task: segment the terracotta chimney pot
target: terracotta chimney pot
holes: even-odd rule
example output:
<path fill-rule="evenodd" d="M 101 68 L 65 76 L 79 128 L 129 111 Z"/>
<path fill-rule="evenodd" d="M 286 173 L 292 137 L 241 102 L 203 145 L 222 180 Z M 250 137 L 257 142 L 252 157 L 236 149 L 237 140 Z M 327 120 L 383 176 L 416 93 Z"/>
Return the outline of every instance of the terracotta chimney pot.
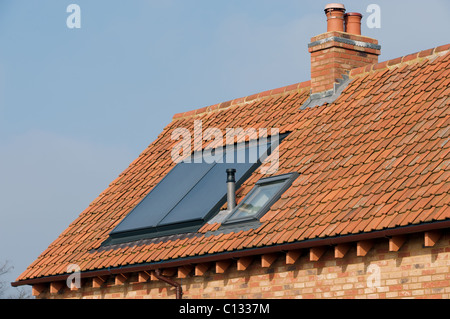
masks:
<path fill-rule="evenodd" d="M 327 5 L 326 4 L 325 11 L 327 18 L 327 32 L 334 31 L 338 31 L 343 32 L 345 31 L 344 22 L 345 12 L 346 10 L 344 5 L 342 4 L 336 3 L 332 3 Z"/>
<path fill-rule="evenodd" d="M 346 32 L 352 34 L 357 35 L 361 35 L 361 26 L 362 14 L 354 12 L 350 13 L 345 14 L 345 20 Z"/>

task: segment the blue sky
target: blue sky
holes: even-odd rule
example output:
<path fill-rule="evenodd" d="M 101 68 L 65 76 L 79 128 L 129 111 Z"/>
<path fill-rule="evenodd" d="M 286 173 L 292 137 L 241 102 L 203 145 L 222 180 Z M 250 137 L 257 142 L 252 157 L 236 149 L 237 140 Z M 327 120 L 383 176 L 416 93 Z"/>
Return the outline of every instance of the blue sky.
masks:
<path fill-rule="evenodd" d="M 15 268 L 7 279 L 14 280 L 154 139 L 171 120 L 173 114 L 191 110 L 291 84 L 309 80 L 310 62 L 307 47 L 311 37 L 326 31 L 326 19 L 322 10 L 329 1 L 272 0 L 169 0 L 165 1 L 71 0 L 0 0 L 0 261 L 8 260 Z M 447 16 L 450 6 L 449 0 L 409 1 L 352 1 L 344 1 L 348 12 L 353 11 L 364 13 L 362 34 L 378 39 L 382 47 L 381 61 L 449 43 L 450 21 Z M 381 29 L 369 29 L 365 24 L 367 5 L 377 3 L 381 9 Z M 81 7 L 81 29 L 68 29 L 66 7 L 73 2 Z"/>

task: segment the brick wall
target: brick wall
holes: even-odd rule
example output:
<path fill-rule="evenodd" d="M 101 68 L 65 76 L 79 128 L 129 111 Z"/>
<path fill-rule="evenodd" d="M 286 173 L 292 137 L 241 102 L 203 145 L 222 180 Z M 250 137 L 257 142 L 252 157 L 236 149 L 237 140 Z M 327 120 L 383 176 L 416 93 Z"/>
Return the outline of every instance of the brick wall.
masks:
<path fill-rule="evenodd" d="M 254 299 L 271 298 L 389 298 L 450 298 L 450 234 L 447 230 L 433 248 L 424 248 L 424 234 L 411 235 L 398 252 L 390 252 L 387 238 L 378 240 L 365 257 L 356 257 L 356 244 L 351 248 L 342 259 L 335 259 L 333 249 L 328 249 L 318 262 L 311 262 L 307 251 L 292 265 L 286 265 L 284 254 L 280 253 L 279 257 L 270 268 L 261 268 L 261 258 L 256 257 L 246 271 L 237 271 L 235 261 L 224 274 L 216 274 L 213 268 L 199 278 L 191 275 L 184 279 L 171 278 L 183 285 L 184 299 L 195 299 L 250 298 Z M 116 287 L 114 278 L 110 277 L 103 288 L 92 289 L 92 280 L 85 280 L 80 291 L 70 291 L 67 287 L 60 293 L 51 295 L 47 292 L 40 294 L 39 298 L 175 298 L 175 289 L 165 283 L 154 281 L 139 283 L 137 274 L 132 274 L 124 284 Z M 379 270 L 379 282 L 375 279 Z"/>

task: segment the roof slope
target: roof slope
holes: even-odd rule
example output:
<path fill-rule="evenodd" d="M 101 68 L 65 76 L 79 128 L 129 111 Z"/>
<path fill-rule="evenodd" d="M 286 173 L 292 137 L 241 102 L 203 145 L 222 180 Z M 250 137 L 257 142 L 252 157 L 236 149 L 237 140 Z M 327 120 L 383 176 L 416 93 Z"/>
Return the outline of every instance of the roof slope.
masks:
<path fill-rule="evenodd" d="M 309 82 L 302 83 L 186 113 L 178 114 L 151 145 L 37 258 L 17 280 L 21 280 L 64 274 L 69 264 L 78 264 L 83 272 L 132 265 L 169 261 L 181 258 L 215 254 L 337 236 L 365 233 L 450 219 L 450 106 L 450 44 L 397 59 L 353 70 L 350 75 L 352 81 L 335 102 L 328 105 L 300 110 L 301 105 L 309 98 Z M 220 224 L 206 224 L 198 233 L 181 236 L 172 236 L 107 247 L 100 247 L 110 232 L 150 191 L 175 165 L 171 159 L 171 150 L 175 142 L 171 140 L 172 130 L 181 127 L 193 129 L 194 120 L 202 120 L 203 128 L 214 127 L 222 129 L 239 127 L 268 128 L 279 128 L 281 133 L 292 132 L 279 146 L 280 166 L 278 174 L 298 172 L 300 176 L 261 220 L 261 224 L 258 228 L 226 233 L 216 232 Z M 257 170 L 238 191 L 238 200 L 244 196 L 263 175 Z"/>

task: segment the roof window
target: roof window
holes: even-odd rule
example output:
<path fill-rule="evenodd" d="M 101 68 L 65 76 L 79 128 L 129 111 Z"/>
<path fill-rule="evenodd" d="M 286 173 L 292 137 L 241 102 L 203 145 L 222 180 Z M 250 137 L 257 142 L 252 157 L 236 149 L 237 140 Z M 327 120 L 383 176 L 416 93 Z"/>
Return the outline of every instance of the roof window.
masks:
<path fill-rule="evenodd" d="M 224 221 L 222 225 L 227 225 L 237 223 L 259 220 L 281 196 L 291 185 L 292 183 L 299 175 L 298 173 L 289 173 L 291 174 L 286 174 L 262 179 L 258 181 L 253 189 L 248 194 L 230 214 Z"/>

